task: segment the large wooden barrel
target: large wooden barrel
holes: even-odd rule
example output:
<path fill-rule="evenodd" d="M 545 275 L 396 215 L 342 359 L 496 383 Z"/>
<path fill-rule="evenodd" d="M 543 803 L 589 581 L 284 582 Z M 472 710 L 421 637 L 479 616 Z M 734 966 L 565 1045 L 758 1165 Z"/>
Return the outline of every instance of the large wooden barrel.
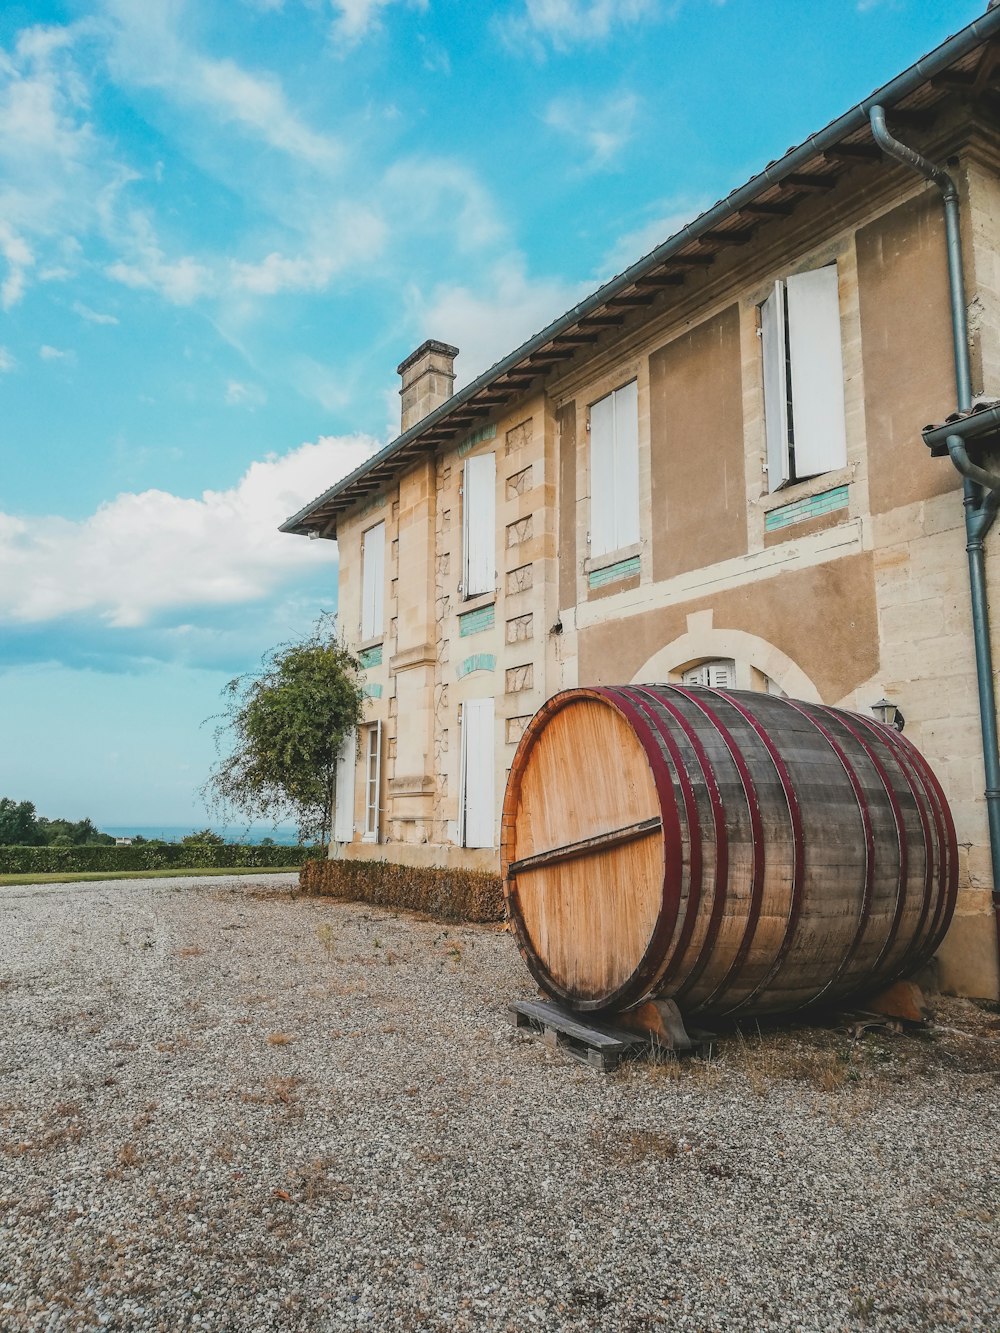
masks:
<path fill-rule="evenodd" d="M 540 986 L 553 997 L 579 1011 L 620 1011 L 654 997 L 675 999 L 684 1014 L 722 1016 L 788 1011 L 879 987 L 920 967 L 933 955 L 950 923 L 957 889 L 957 847 L 953 821 L 940 785 L 921 754 L 894 729 L 844 710 L 755 693 L 657 685 L 568 690 L 553 697 L 532 719 L 516 750 L 503 804 L 501 851 L 509 916 L 522 955 Z"/>

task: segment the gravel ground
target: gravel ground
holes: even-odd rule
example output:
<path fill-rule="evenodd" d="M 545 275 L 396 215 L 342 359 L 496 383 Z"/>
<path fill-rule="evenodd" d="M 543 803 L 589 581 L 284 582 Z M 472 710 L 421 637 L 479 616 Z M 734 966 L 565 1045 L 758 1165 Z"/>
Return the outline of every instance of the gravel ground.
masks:
<path fill-rule="evenodd" d="M 960 1001 L 942 1001 L 929 1037 L 811 1028 L 722 1041 L 709 1058 L 598 1074 L 507 1024 L 507 1001 L 533 992 L 509 935 L 492 927 L 448 927 L 409 915 L 295 895 L 291 877 L 43 885 L 0 890 L 0 1329 L 12 1329 L 755 1330 L 1000 1329 L 998 1122 L 999 1025 L 992 1014 Z"/>

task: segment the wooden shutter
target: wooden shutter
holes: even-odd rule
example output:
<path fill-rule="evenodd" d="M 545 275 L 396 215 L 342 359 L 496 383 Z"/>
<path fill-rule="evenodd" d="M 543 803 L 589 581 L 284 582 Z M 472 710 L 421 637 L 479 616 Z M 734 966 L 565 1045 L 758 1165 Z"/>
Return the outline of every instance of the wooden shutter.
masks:
<path fill-rule="evenodd" d="M 615 412 L 613 395 L 609 395 L 590 406 L 590 514 L 590 556 L 599 556 L 618 549 L 615 534 Z"/>
<path fill-rule="evenodd" d="M 467 700 L 463 706 L 462 726 L 463 808 L 462 822 L 463 844 L 468 847 L 492 848 L 495 844 L 494 777 L 494 699 Z"/>
<path fill-rule="evenodd" d="M 353 840 L 354 828 L 354 807 L 357 742 L 356 731 L 352 729 L 344 738 L 338 758 L 336 772 L 334 828 L 334 841 L 347 844 Z"/>
<path fill-rule="evenodd" d="M 775 491 L 788 482 L 790 475 L 787 399 L 787 373 L 784 284 L 779 281 L 761 308 L 762 349 L 768 474 L 768 491 Z"/>
<path fill-rule="evenodd" d="M 385 524 L 381 523 L 365 532 L 363 540 L 362 569 L 362 601 L 361 638 L 363 642 L 376 637 L 383 633 Z"/>
<path fill-rule="evenodd" d="M 633 381 L 614 392 L 615 419 L 615 546 L 616 550 L 638 543 L 640 538 L 639 519 L 639 470 L 637 381 Z"/>
<path fill-rule="evenodd" d="M 382 722 L 379 720 L 368 729 L 366 740 L 365 769 L 365 826 L 363 842 L 379 842 L 382 729 Z"/>
<path fill-rule="evenodd" d="M 803 478 L 845 467 L 847 462 L 842 354 L 837 267 L 832 265 L 787 278 L 789 349 L 792 396 L 796 477 Z"/>
<path fill-rule="evenodd" d="M 463 591 L 466 598 L 494 591 L 496 579 L 496 543 L 495 520 L 496 454 L 490 453 L 470 458 L 465 463 L 463 485 L 463 548 L 464 554 Z"/>

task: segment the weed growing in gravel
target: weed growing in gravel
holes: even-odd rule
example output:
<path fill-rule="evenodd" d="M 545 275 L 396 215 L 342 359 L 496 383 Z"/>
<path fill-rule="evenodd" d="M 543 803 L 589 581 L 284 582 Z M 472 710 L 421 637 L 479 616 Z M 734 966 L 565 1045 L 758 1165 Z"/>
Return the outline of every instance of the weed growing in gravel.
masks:
<path fill-rule="evenodd" d="M 628 1161 L 635 1162 L 648 1159 L 669 1160 L 677 1156 L 679 1143 L 673 1134 L 651 1130 L 637 1130 L 627 1134 L 622 1144 L 622 1155 Z"/>
<path fill-rule="evenodd" d="M 120 1168 L 131 1169 L 137 1168 L 141 1164 L 142 1158 L 136 1145 L 130 1142 L 127 1142 L 119 1148 L 116 1160 Z"/>

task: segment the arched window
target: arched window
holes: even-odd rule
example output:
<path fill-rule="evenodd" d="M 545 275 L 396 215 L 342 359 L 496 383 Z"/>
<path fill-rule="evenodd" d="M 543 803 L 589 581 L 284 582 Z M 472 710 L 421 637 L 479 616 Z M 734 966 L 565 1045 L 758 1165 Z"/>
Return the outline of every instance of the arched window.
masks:
<path fill-rule="evenodd" d="M 736 687 L 735 663 L 733 659 L 713 659 L 687 669 L 682 674 L 683 685 L 731 689 Z"/>

